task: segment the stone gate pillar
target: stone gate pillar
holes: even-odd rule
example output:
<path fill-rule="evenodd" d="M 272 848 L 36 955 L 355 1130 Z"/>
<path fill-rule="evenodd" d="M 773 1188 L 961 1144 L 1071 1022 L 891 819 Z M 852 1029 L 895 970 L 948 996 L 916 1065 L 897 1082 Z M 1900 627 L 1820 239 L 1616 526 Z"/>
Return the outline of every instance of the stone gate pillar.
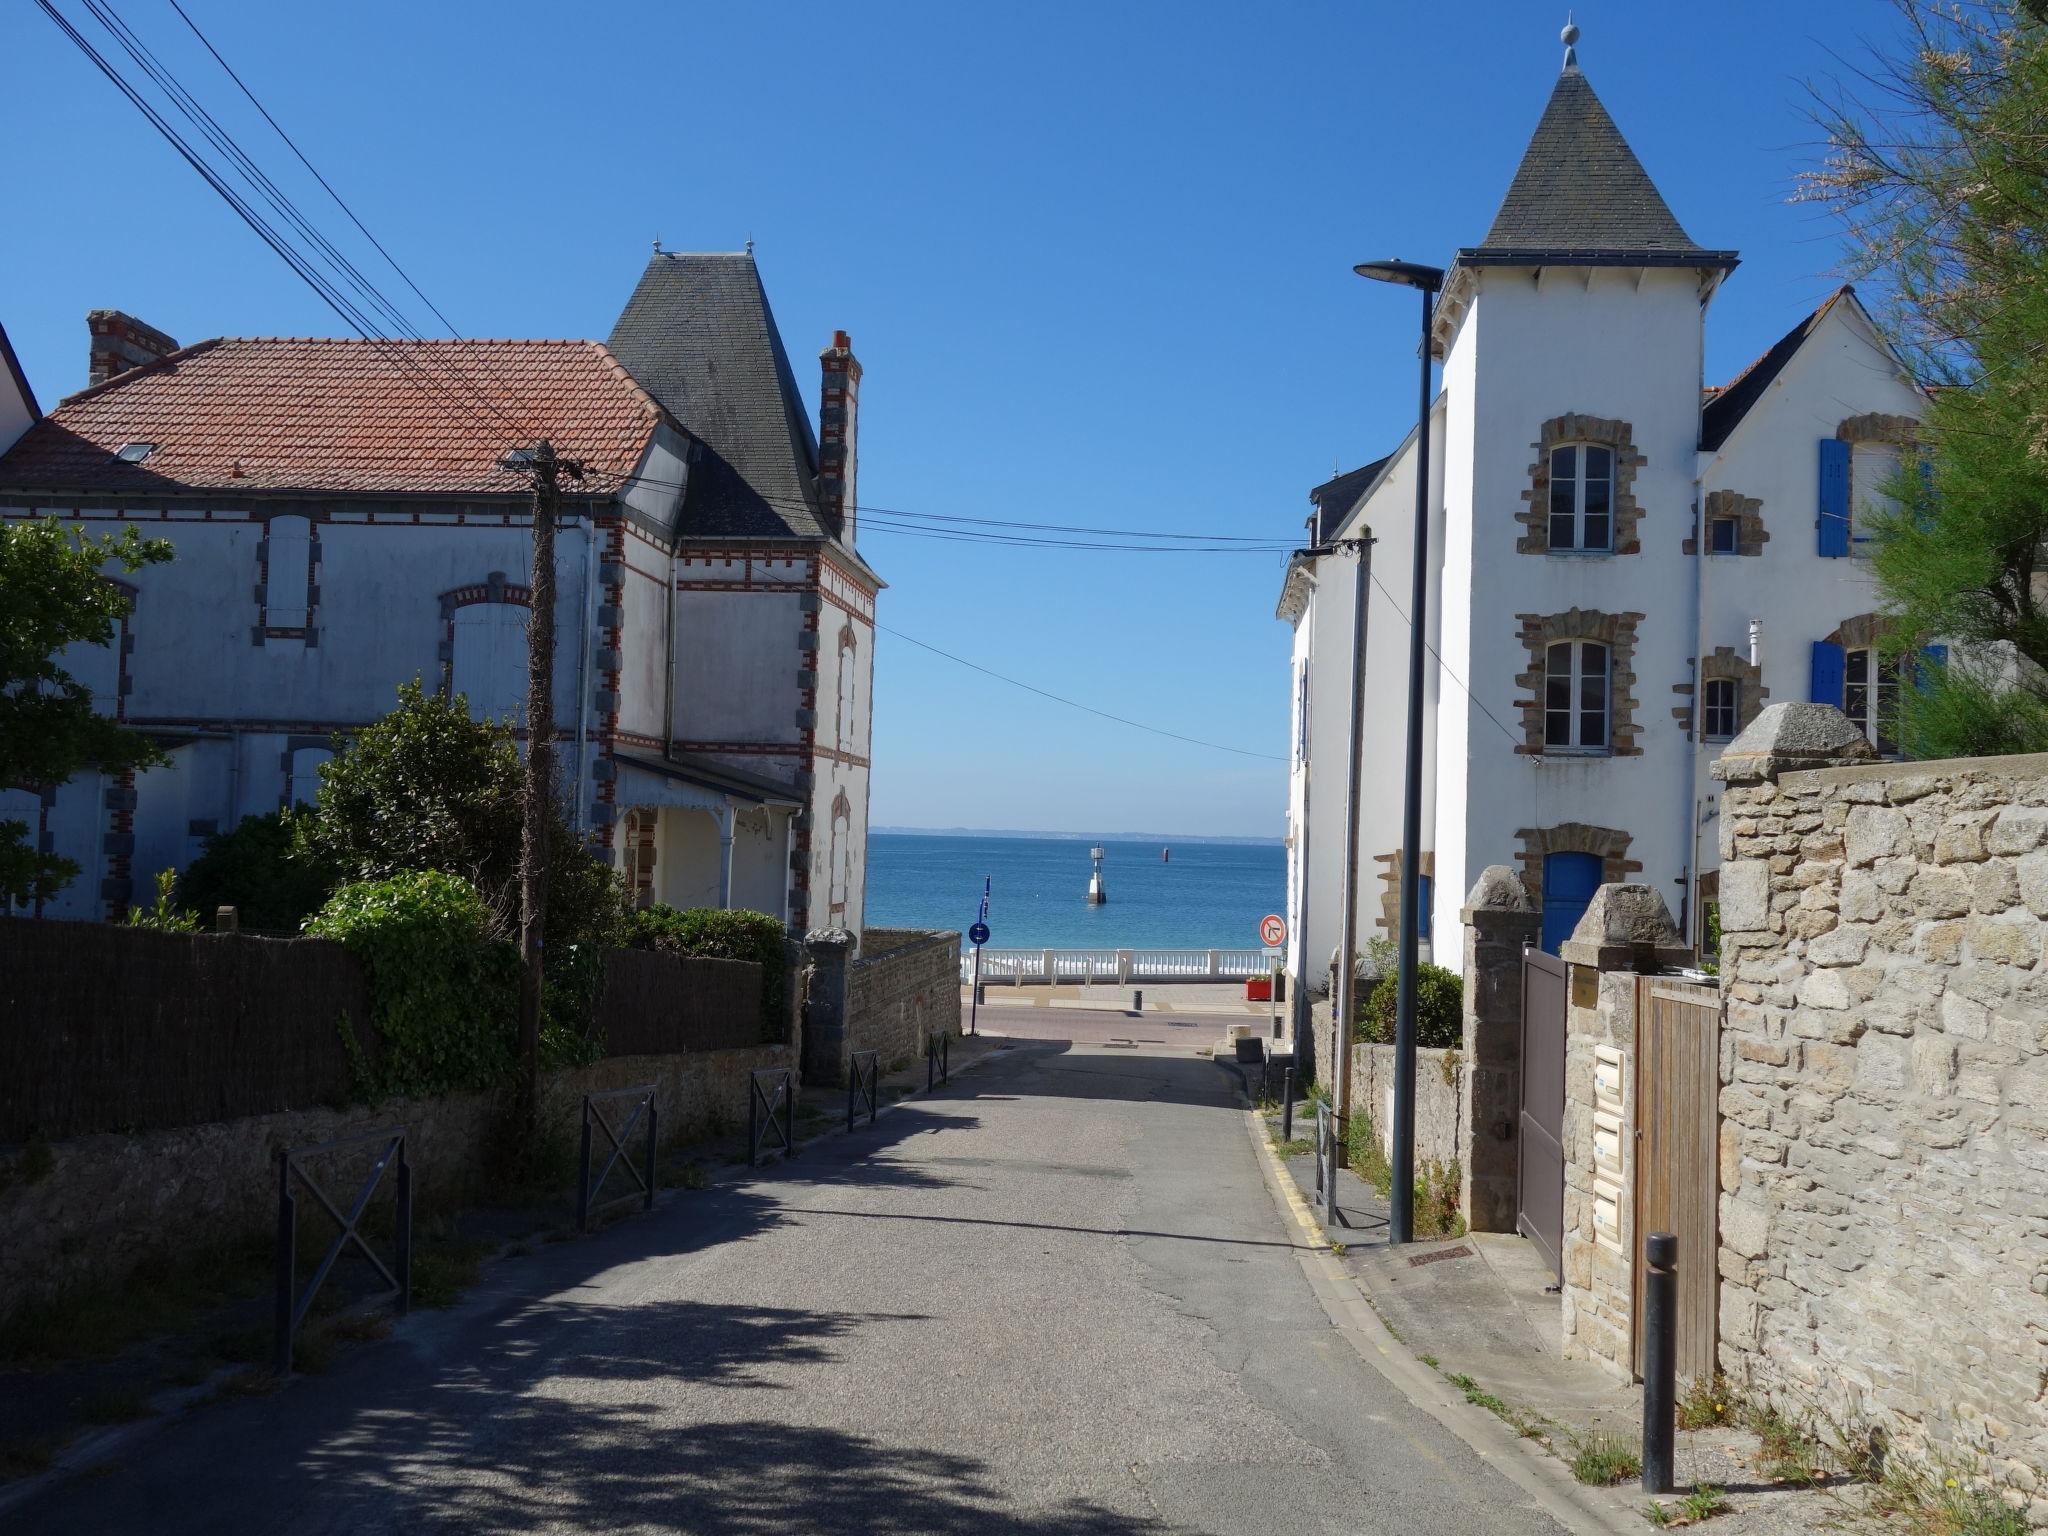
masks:
<path fill-rule="evenodd" d="M 802 1030 L 802 1077 L 809 1083 L 839 1085 L 846 1081 L 848 1053 L 848 967 L 854 944 L 852 933 L 837 929 L 813 929 L 804 936 L 806 960 Z"/>
<path fill-rule="evenodd" d="M 1471 1230 L 1508 1232 L 1515 1230 L 1517 1193 L 1522 949 L 1540 940 L 1541 919 L 1520 879 L 1507 866 L 1495 865 L 1483 870 L 1461 913 L 1464 929 L 1462 1050 L 1465 1060 L 1460 1123 L 1465 1132 L 1461 1208 Z"/>

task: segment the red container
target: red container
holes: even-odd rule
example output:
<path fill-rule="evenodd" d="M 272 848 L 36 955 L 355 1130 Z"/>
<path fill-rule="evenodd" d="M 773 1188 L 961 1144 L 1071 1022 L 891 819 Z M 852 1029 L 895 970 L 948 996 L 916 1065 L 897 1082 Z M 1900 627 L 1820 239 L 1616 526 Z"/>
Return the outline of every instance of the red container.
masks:
<path fill-rule="evenodd" d="M 1258 1002 L 1268 1002 L 1272 1000 L 1272 979 L 1268 977 L 1247 978 L 1245 984 L 1245 997 L 1247 1001 Z"/>

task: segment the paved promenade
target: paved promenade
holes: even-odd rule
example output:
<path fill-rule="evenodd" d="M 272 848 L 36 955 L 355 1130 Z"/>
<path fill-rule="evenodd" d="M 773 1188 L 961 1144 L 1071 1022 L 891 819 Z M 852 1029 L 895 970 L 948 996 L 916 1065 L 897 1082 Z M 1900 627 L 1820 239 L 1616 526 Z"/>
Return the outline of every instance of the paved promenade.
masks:
<path fill-rule="evenodd" d="M 496 1266 L 456 1311 L 424 1314 L 275 1396 L 207 1406 L 106 1469 L 11 1512 L 0 1527 L 41 1532 L 416 1533 L 420 1532 L 967 1533 L 1402 1533 L 1553 1533 L 1561 1527 L 1358 1358 L 1304 1280 L 1297 1229 L 1271 1197 L 1224 1071 L 1180 1045 L 1078 1046 L 1016 1041 L 932 1099 L 912 1102 L 784 1167 L 667 1200 L 654 1214 Z"/>

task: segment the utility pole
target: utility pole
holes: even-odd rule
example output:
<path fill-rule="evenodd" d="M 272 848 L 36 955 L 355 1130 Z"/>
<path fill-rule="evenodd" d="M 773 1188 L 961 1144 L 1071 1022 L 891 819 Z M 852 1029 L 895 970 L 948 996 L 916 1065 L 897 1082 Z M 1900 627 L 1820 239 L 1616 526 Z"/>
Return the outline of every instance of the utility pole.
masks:
<path fill-rule="evenodd" d="M 580 481 L 584 469 L 579 461 L 558 459 L 550 441 L 543 438 L 530 449 L 506 456 L 503 465 L 532 475 L 532 563 L 529 583 L 527 745 L 522 794 L 522 828 L 520 862 L 520 951 L 519 1044 L 524 1114 L 529 1128 L 537 1118 L 539 1102 L 539 1051 L 544 979 L 543 933 L 547 892 L 548 845 L 553 806 L 555 540 L 561 476 Z"/>
<path fill-rule="evenodd" d="M 1340 1166 L 1348 1164 L 1348 1138 L 1351 1104 L 1351 1067 L 1357 1004 L 1356 969 L 1357 948 L 1358 856 L 1362 767 L 1362 694 L 1366 655 L 1366 590 L 1371 552 L 1370 538 L 1333 541 L 1333 549 L 1349 548 L 1354 557 L 1353 621 L 1349 694 L 1349 735 L 1346 784 L 1339 968 L 1335 989 L 1336 1025 L 1333 1035 L 1333 1068 L 1336 1080 L 1332 1094 L 1336 1136 L 1335 1159 Z"/>

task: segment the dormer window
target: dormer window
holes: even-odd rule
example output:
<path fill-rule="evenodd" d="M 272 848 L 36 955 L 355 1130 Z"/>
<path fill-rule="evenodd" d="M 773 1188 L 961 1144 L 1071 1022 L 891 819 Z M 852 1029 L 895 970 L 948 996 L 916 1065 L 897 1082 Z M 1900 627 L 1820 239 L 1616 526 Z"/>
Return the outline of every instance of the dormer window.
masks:
<path fill-rule="evenodd" d="M 120 461 L 131 464 L 142 464 L 159 446 L 148 442 L 128 442 L 120 446 L 116 451 L 116 456 Z"/>
<path fill-rule="evenodd" d="M 1551 552 L 1612 552 L 1613 449 L 1601 444 L 1574 443 L 1558 445 L 1551 450 L 1549 485 L 1549 548 Z"/>

